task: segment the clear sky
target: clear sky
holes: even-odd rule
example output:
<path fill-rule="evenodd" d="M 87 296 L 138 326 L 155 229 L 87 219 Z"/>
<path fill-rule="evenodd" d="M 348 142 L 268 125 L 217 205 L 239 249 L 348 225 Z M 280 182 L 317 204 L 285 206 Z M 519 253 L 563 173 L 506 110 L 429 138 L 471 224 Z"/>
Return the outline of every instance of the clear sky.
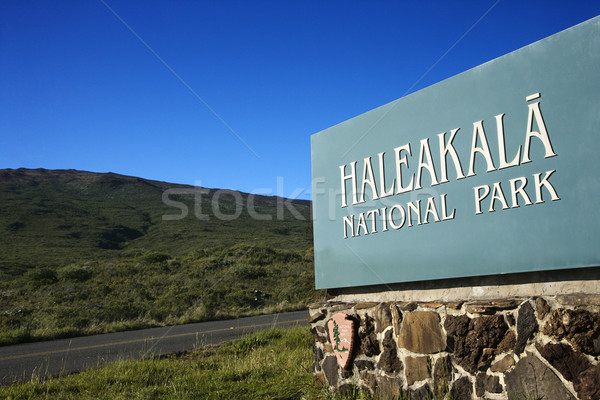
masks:
<path fill-rule="evenodd" d="M 157 180 L 205 186 L 310 198 L 310 135 L 591 18 L 600 14 L 599 1 L 535 1 L 531 0 L 425 1 L 142 1 L 94 0 L 77 1 L 1 0 L 0 5 L 0 168 L 78 169 L 99 172 L 112 172 Z"/>

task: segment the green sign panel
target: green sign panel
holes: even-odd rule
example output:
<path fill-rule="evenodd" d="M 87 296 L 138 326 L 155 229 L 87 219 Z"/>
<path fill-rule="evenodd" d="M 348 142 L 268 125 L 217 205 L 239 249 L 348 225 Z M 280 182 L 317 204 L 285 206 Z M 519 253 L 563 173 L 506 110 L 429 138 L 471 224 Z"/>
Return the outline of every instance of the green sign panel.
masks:
<path fill-rule="evenodd" d="M 316 285 L 318 289 L 582 267 L 600 265 L 600 176 L 600 16 L 318 133 L 312 136 L 313 211 L 314 223 Z"/>

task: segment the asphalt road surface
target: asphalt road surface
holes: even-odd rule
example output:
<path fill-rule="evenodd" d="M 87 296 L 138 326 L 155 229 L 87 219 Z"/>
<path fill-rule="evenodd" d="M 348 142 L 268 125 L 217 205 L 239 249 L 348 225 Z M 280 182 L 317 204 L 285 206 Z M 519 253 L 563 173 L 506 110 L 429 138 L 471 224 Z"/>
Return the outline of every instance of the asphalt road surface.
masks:
<path fill-rule="evenodd" d="M 117 360 L 158 356 L 186 351 L 197 347 L 224 342 L 258 330 L 279 326 L 287 326 L 297 324 L 308 324 L 308 311 L 294 312 L 183 325 L 65 339 L 0 347 L 0 386 L 29 381 L 33 377 L 48 377 L 77 372 L 88 368 L 100 366 L 108 362 Z"/>

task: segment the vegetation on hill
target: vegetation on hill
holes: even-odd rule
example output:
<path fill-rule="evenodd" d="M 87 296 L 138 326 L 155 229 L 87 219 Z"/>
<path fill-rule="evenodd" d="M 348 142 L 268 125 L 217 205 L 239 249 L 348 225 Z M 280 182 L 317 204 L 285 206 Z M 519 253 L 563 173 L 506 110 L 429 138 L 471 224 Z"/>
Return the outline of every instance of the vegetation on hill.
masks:
<path fill-rule="evenodd" d="M 312 252 L 285 251 L 271 248 L 247 245 L 238 245 L 228 248 L 201 249 L 179 259 L 162 252 L 149 252 L 137 257 L 72 264 L 54 269 L 47 267 L 30 269 L 25 274 L 0 281 L 0 300 L 2 307 L 0 318 L 0 344 L 88 334 L 103 333 L 127 329 L 193 322 L 253 314 L 296 310 L 315 300 Z"/>
<path fill-rule="evenodd" d="M 310 201 L 296 201 L 285 206 L 282 199 L 225 191 L 211 190 L 199 197 L 194 194 L 199 188 L 168 184 L 112 174 L 97 174 L 79 171 L 1 170 L 0 182 L 0 344 L 196 321 L 267 312 L 297 309 L 315 300 L 310 211 Z M 163 192 L 171 190 L 168 201 L 178 201 L 179 208 L 163 203 Z M 162 217 L 181 214 L 185 204 L 189 212 L 185 218 L 171 219 Z M 196 217 L 195 200 L 200 199 L 203 220 Z"/>
<path fill-rule="evenodd" d="M 103 174 L 72 170 L 16 169 L 0 171 L 0 271 L 6 274 L 20 274 L 33 267 L 57 267 L 92 259 L 139 255 L 149 251 L 163 251 L 175 256 L 181 256 L 196 250 L 221 246 L 228 247 L 241 243 L 270 246 L 276 248 L 304 251 L 312 246 L 312 229 L 310 200 L 286 200 L 273 196 L 261 196 L 226 190 L 197 188 L 192 186 L 153 181 L 110 173 Z"/>

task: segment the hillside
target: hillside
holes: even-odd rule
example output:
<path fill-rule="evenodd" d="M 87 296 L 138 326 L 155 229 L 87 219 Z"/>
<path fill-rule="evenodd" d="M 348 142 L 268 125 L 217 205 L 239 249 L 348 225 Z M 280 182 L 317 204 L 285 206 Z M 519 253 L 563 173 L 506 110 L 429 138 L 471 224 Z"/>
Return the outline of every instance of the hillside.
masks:
<path fill-rule="evenodd" d="M 283 199 L 222 190 L 197 188 L 113 174 L 101 174 L 70 170 L 19 170 L 0 170 L 0 344 L 190 322 L 219 318 L 298 309 L 315 300 L 312 237 L 309 201 L 294 201 L 282 208 Z M 193 208 L 196 198 L 202 208 Z M 186 218 L 178 218 L 187 207 Z M 163 195 L 167 190 L 169 195 L 165 204 Z M 205 193 L 200 197 L 195 196 L 199 190 Z"/>
<path fill-rule="evenodd" d="M 3 169 L 0 175 L 0 271 L 16 275 L 31 267 L 48 266 L 54 267 L 84 260 L 112 257 L 133 256 L 150 251 L 163 251 L 177 257 L 192 251 L 220 246 L 228 247 L 240 243 L 261 245 L 296 250 L 306 250 L 312 246 L 312 227 L 310 219 L 310 200 L 289 201 L 305 220 L 297 219 L 283 206 L 283 218 L 278 218 L 278 197 L 252 196 L 250 210 L 270 220 L 250 218 L 248 204 L 248 194 L 226 190 L 208 189 L 201 196 L 201 214 L 208 216 L 201 220 L 195 216 L 194 193 L 202 189 L 191 186 L 167 183 L 109 173 L 96 173 L 72 170 L 18 169 Z M 179 202 L 168 205 L 163 202 L 163 192 L 170 190 L 168 200 Z M 182 214 L 182 202 L 189 211 L 184 219 L 172 219 Z M 241 211 L 239 218 L 224 221 L 222 216 L 232 215 Z M 218 208 L 211 205 L 214 199 L 218 200 Z M 243 202 L 236 206 L 236 197 Z M 215 207 L 221 220 L 214 214 Z"/>

